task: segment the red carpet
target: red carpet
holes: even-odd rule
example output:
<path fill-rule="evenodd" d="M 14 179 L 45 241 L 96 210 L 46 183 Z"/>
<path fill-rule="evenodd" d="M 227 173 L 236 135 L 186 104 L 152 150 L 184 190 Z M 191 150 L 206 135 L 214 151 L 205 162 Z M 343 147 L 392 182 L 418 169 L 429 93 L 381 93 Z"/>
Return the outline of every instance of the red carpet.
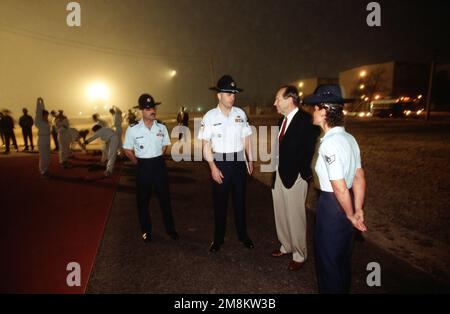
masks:
<path fill-rule="evenodd" d="M 2 254 L 0 264 L 0 293 L 84 293 L 113 200 L 119 178 L 117 174 L 110 178 L 101 178 L 103 171 L 89 172 L 88 167 L 99 158 L 79 154 L 76 160 L 71 161 L 73 169 L 60 169 L 57 160 L 57 156 L 53 153 L 50 171 L 54 177 L 50 179 L 41 179 L 38 170 L 38 155 L 34 154 L 29 156 L 0 158 L 0 249 Z M 77 262 L 81 267 L 81 286 L 69 287 L 66 283 L 66 278 L 69 273 L 65 268 L 69 262 Z M 115 173 L 119 172 L 117 167 Z"/>

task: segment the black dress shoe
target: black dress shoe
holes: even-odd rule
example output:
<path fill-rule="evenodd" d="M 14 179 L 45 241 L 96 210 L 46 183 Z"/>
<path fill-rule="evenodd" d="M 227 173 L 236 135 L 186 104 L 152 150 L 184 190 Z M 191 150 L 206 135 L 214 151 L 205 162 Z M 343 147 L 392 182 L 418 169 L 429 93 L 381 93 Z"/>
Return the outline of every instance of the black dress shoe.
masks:
<path fill-rule="evenodd" d="M 222 241 L 218 242 L 220 241 L 215 241 L 211 243 L 209 250 L 211 252 L 216 252 L 220 250 L 221 246 L 224 242 Z"/>
<path fill-rule="evenodd" d="M 152 238 L 151 239 L 151 234 L 149 233 L 143 233 L 142 236 L 143 241 L 147 243 L 150 242 L 151 242 Z"/>
<path fill-rule="evenodd" d="M 242 240 L 240 240 L 246 248 L 251 249 L 255 248 L 254 247 L 254 243 L 248 238 Z"/>
<path fill-rule="evenodd" d="M 178 240 L 179 238 L 179 234 L 178 236 L 177 232 L 173 231 L 175 232 L 172 232 L 168 234 L 170 238 L 174 240 Z"/>

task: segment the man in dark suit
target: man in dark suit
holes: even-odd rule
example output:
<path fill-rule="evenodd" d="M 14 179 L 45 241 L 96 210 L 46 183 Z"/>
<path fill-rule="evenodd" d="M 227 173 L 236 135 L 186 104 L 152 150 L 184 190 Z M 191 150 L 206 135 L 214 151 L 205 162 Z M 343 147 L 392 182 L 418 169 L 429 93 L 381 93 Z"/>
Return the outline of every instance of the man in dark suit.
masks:
<path fill-rule="evenodd" d="M 32 131 L 32 127 L 34 123 L 34 122 L 33 118 L 29 115 L 28 114 L 28 110 L 25 108 L 23 108 L 23 114 L 20 118 L 19 120 L 19 124 L 22 129 L 22 132 L 25 146 L 24 151 L 28 151 L 29 150 L 28 141 L 29 140 L 31 145 L 31 149 L 33 152 L 34 148 Z"/>
<path fill-rule="evenodd" d="M 311 115 L 299 108 L 300 100 L 298 90 L 293 86 L 283 86 L 278 91 L 274 104 L 278 112 L 284 116 L 279 123 L 280 129 L 278 137 L 278 148 L 277 152 L 278 164 L 273 180 L 272 192 L 276 227 L 278 239 L 281 244 L 280 248 L 272 252 L 272 257 L 278 257 L 288 254 L 292 254 L 292 259 L 287 270 L 294 271 L 299 270 L 307 259 L 306 236 L 306 216 L 305 205 L 308 187 L 308 182 L 312 179 L 311 161 L 313 156 L 318 133 L 312 122 Z"/>
<path fill-rule="evenodd" d="M 9 115 L 10 111 L 6 109 L 6 110 L 3 111 L 3 116 L 1 120 L 2 125 L 1 126 L 2 129 L 4 133 L 6 150 L 5 150 L 4 154 L 8 154 L 10 151 L 10 144 L 12 140 L 12 142 L 16 152 L 18 152 L 18 147 L 14 131 L 14 122 L 13 118 Z"/>

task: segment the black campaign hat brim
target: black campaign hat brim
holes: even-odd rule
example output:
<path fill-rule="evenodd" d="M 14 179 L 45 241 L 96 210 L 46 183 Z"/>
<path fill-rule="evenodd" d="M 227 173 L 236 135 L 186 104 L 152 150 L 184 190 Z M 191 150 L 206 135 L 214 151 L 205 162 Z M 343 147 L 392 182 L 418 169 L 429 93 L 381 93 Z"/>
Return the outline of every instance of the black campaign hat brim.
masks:
<path fill-rule="evenodd" d="M 210 87 L 209 89 L 214 91 L 218 93 L 222 92 L 229 93 L 236 93 L 243 92 L 243 89 L 239 88 L 227 89 L 222 89 L 215 87 Z"/>
<path fill-rule="evenodd" d="M 161 104 L 161 102 L 155 102 L 152 106 L 146 107 L 148 106 L 143 106 L 137 105 L 139 106 L 135 106 L 132 108 L 139 109 L 152 108 L 156 107 L 156 106 Z"/>

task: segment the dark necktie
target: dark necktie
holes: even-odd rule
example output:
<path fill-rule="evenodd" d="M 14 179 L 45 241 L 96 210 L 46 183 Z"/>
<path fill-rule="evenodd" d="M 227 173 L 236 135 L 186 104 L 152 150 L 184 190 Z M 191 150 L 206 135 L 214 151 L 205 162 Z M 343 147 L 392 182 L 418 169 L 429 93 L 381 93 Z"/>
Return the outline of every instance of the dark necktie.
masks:
<path fill-rule="evenodd" d="M 287 122 L 287 117 L 285 117 L 283 121 L 281 131 L 279 135 L 279 142 L 281 142 L 285 134 Z"/>

